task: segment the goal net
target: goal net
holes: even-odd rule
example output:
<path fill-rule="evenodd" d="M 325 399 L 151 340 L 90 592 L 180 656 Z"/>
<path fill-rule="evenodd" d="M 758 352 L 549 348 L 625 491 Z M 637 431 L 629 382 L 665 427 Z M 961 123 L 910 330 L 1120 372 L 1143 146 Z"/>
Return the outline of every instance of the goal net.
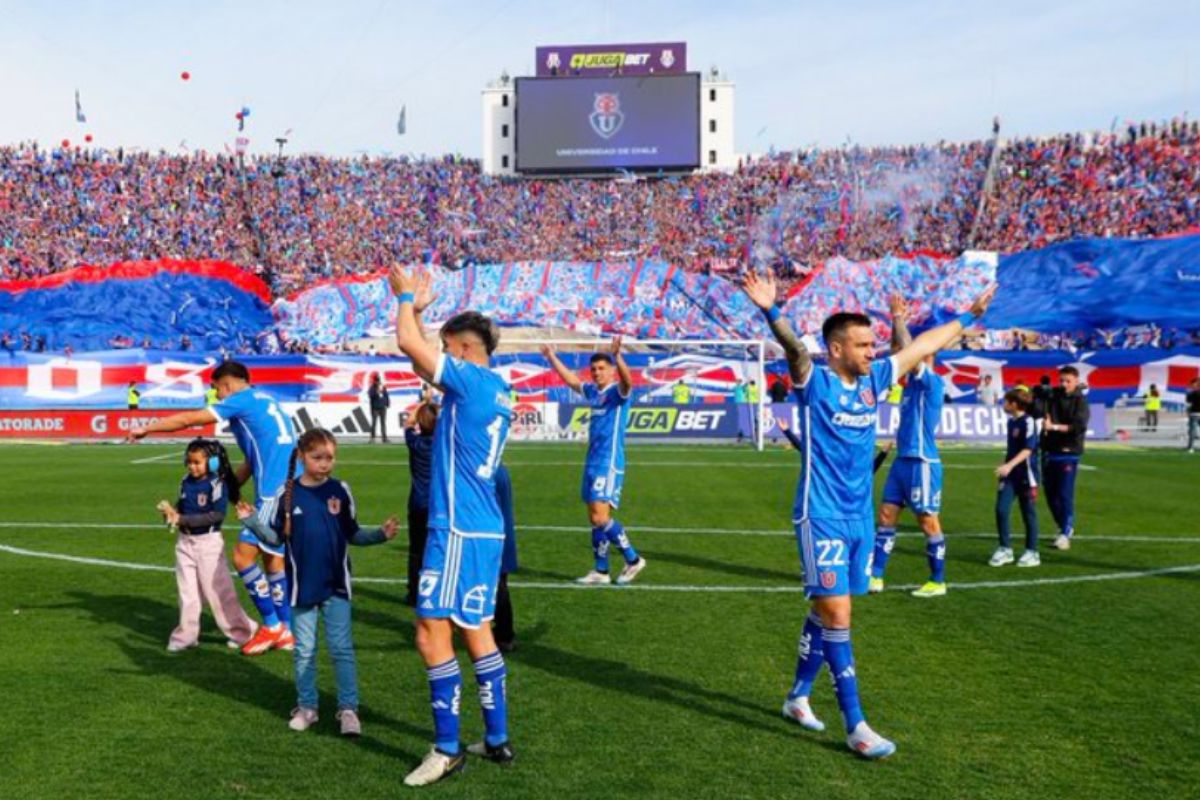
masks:
<path fill-rule="evenodd" d="M 768 385 L 775 377 L 766 369 L 770 351 L 762 340 L 623 340 L 622 352 L 633 376 L 633 390 L 626 441 L 743 444 L 763 448 L 763 421 L 769 404 Z M 503 341 L 492 365 L 514 387 L 514 418 L 509 439 L 520 441 L 565 441 L 586 439 L 590 407 L 584 399 L 570 390 L 539 351 L 548 346 L 583 382 L 591 381 L 589 366 L 593 354 L 611 352 L 611 338 L 523 339 Z"/>

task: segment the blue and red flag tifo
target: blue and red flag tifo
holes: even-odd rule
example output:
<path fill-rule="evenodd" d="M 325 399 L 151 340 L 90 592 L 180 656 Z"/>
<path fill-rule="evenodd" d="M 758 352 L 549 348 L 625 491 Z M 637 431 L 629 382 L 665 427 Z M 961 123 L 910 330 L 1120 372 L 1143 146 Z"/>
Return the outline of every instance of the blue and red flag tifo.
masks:
<path fill-rule="evenodd" d="M 78 352 L 109 349 L 114 346 L 136 346 L 148 339 L 153 348 L 178 349 L 183 336 L 187 336 L 193 348 L 203 350 L 233 349 L 271 331 L 274 323 L 270 310 L 270 290 L 260 278 L 230 263 L 205 260 L 161 260 L 118 263 L 107 267 L 84 266 L 41 278 L 0 282 L 0 330 L 16 336 L 27 333 L 36 340 L 44 336 L 46 349 L 61 350 L 68 346 Z"/>

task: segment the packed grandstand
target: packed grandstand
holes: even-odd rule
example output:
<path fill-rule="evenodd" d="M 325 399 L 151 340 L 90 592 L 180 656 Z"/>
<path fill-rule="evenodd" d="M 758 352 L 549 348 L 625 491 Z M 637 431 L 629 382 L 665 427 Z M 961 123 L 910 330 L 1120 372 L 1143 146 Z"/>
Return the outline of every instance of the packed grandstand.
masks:
<path fill-rule="evenodd" d="M 1134 124 L 1112 131 L 1006 141 L 1000 136 L 962 144 L 790 151 L 743 159 L 735 170 L 627 180 L 511 180 L 482 174 L 478 161 L 448 156 L 436 159 L 291 157 L 150 153 L 21 144 L 0 149 L 0 271 L 7 294 L 0 312 L 0 332 L 5 350 L 216 347 L 239 352 L 338 350 L 352 340 L 381 333 L 388 325 L 384 282 L 367 280 L 393 262 L 430 264 L 449 298 L 468 299 L 509 324 L 535 324 L 647 337 L 704 338 L 763 335 L 730 279 L 747 268 L 772 269 L 815 321 L 857 281 L 860 307 L 870 312 L 888 291 L 903 290 L 933 313 L 995 277 L 995 265 L 979 268 L 974 253 L 1015 254 L 1085 237 L 1143 240 L 1179 234 L 1200 225 L 1200 127 L 1196 121 Z M 14 294 L 83 265 L 178 264 L 204 260 L 221 262 L 260 277 L 275 319 L 234 325 L 238 331 L 193 342 L 179 309 L 144 296 L 135 302 L 164 312 L 141 331 L 103 326 L 73 335 L 58 321 L 14 306 Z M 1154 322 L 1117 328 L 1068 318 L 1060 329 L 998 325 L 972 345 L 988 349 L 1097 349 L 1194 344 L 1197 332 Z M 245 299 L 195 292 L 195 301 L 230 308 Z"/>

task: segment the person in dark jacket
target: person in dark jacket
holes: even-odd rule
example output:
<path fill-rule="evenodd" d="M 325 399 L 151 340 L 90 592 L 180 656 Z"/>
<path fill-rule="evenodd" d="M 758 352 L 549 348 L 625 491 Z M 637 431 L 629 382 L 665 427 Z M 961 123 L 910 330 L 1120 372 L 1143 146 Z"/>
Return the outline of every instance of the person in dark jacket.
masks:
<path fill-rule="evenodd" d="M 506 466 L 500 463 L 495 473 L 497 499 L 499 504 L 504 522 L 504 544 L 502 554 L 500 579 L 498 584 L 493 631 L 499 649 L 504 653 L 512 652 L 516 646 L 513 609 L 508 584 L 508 576 L 518 570 L 517 548 L 513 502 L 512 481 Z"/>
<path fill-rule="evenodd" d="M 1051 392 L 1042 422 L 1042 444 L 1045 454 L 1043 465 L 1043 483 L 1048 502 L 1059 532 L 1053 546 L 1060 550 L 1069 550 L 1075 530 L 1075 483 L 1082 455 L 1091 412 L 1075 366 L 1067 365 L 1059 369 L 1060 385 Z"/>
<path fill-rule="evenodd" d="M 1188 446 L 1186 450 L 1190 453 L 1194 453 L 1196 439 L 1200 437 L 1200 378 L 1195 378 L 1189 383 L 1186 398 L 1188 417 Z"/>
<path fill-rule="evenodd" d="M 404 432 L 409 458 L 410 488 L 407 513 L 408 537 L 407 589 L 404 601 L 406 605 L 415 607 L 420 574 L 428 533 L 429 492 L 432 467 L 433 437 L 438 415 L 438 407 L 431 403 L 422 403 L 411 413 L 406 422 Z"/>
<path fill-rule="evenodd" d="M 386 418 L 390 403 L 390 399 L 387 388 L 383 383 L 379 373 L 374 373 L 368 394 L 371 416 L 371 428 L 370 443 L 374 442 L 376 438 L 376 422 L 380 423 L 383 443 L 388 443 Z"/>

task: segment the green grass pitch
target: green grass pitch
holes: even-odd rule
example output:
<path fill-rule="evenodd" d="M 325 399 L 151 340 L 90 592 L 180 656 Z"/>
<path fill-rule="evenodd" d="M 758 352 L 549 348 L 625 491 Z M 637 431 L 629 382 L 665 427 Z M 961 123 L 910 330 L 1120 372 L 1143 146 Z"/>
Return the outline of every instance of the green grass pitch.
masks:
<path fill-rule="evenodd" d="M 509 770 L 474 761 L 463 776 L 424 791 L 434 797 L 891 798 L 1182 798 L 1200 785 L 1200 688 L 1196 628 L 1200 610 L 1200 525 L 1195 512 L 1200 461 L 1181 452 L 1093 449 L 1079 480 L 1079 538 L 1069 553 L 1044 548 L 1041 569 L 989 568 L 996 450 L 947 450 L 944 522 L 948 535 L 949 596 L 921 602 L 902 590 L 925 579 L 922 546 L 907 515 L 884 595 L 856 599 L 854 641 L 864 707 L 873 725 L 899 745 L 888 762 L 864 763 L 848 753 L 827 674 L 818 683 L 813 705 L 830 730 L 810 734 L 779 717 L 805 610 L 789 519 L 798 461 L 790 450 L 631 446 L 621 518 L 650 563 L 635 587 L 578 589 L 568 583 L 590 567 L 590 540 L 578 494 L 582 445 L 512 445 L 505 456 L 514 480 L 522 572 L 513 578 L 519 649 L 509 657 L 511 729 L 519 760 Z M 6 447 L 0 539 L 0 798 L 381 798 L 407 795 L 401 779 L 427 749 L 431 725 L 424 671 L 412 645 L 411 611 L 401 604 L 405 540 L 353 552 L 358 583 L 354 610 L 364 737 L 343 741 L 334 732 L 332 671 L 321 644 L 322 719 L 314 730 L 298 735 L 285 727 L 295 696 L 288 653 L 248 659 L 229 651 L 206 613 L 202 648 L 171 656 L 164 648 L 176 618 L 172 536 L 155 523 L 154 502 L 172 496 L 181 473 L 178 445 Z M 404 449 L 346 445 L 340 449 L 338 475 L 352 483 L 364 523 L 404 511 L 408 482 Z M 463 737 L 473 741 L 482 731 L 471 672 L 464 659 Z M 1041 502 L 1044 545 L 1053 526 Z"/>

